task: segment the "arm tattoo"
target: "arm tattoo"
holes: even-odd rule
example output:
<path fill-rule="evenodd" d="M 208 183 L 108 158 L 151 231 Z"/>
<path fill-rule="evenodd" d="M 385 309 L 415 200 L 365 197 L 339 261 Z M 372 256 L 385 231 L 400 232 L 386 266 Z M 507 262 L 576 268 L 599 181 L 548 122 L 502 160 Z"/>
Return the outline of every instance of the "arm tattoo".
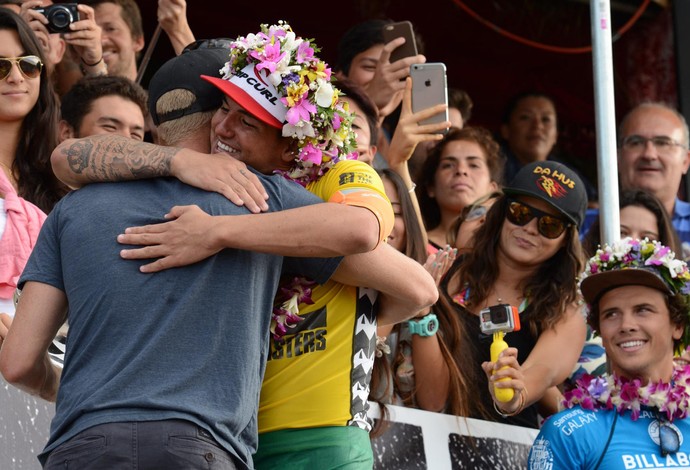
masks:
<path fill-rule="evenodd" d="M 179 152 L 180 148 L 158 146 L 153 144 L 115 136 L 91 136 L 79 140 L 60 150 L 66 158 L 72 173 L 85 175 L 91 182 L 108 181 L 118 181 L 149 178 L 163 176 L 170 176 L 172 158 Z"/>

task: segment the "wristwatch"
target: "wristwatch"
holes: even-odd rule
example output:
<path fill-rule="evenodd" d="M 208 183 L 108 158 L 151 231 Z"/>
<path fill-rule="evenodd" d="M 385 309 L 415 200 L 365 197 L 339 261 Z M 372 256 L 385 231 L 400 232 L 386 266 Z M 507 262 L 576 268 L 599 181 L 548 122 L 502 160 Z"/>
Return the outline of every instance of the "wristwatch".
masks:
<path fill-rule="evenodd" d="M 432 336 L 436 334 L 439 328 L 439 324 L 437 316 L 433 313 L 429 313 L 429 314 L 420 319 L 412 320 L 408 320 L 408 326 L 411 334 L 415 334 L 424 337 Z"/>

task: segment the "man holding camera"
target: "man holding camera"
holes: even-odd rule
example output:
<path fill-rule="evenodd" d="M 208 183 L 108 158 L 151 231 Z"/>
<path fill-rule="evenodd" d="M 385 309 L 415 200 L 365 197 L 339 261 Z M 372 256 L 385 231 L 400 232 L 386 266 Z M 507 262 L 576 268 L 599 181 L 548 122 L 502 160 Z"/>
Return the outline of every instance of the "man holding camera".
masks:
<path fill-rule="evenodd" d="M 22 4 L 20 14 L 31 27 L 43 47 L 46 67 L 58 94 L 62 95 L 83 75 L 91 76 L 106 75 L 108 71 L 102 58 L 101 29 L 96 22 L 94 10 L 89 6 L 73 3 L 53 4 L 52 0 L 29 0 Z"/>

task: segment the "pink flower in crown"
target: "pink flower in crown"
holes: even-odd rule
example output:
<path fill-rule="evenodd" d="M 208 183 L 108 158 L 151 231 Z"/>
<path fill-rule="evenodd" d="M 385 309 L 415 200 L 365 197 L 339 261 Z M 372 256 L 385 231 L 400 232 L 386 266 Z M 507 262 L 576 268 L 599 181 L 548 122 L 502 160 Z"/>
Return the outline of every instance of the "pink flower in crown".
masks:
<path fill-rule="evenodd" d="M 636 257 L 633 253 L 628 253 L 623 257 L 622 262 L 622 264 L 628 265 L 632 265 L 633 263 L 637 258 Z"/>
<path fill-rule="evenodd" d="M 306 99 L 303 98 L 296 103 L 293 107 L 289 108 L 286 115 L 286 119 L 289 124 L 294 125 L 301 121 L 307 122 L 311 120 L 311 115 L 316 112 L 317 109 L 315 105 L 311 103 Z M 281 98 L 282 101 L 287 104 L 286 102 L 286 98 Z"/>
<path fill-rule="evenodd" d="M 269 43 L 265 45 L 263 52 L 253 51 L 248 54 L 255 59 L 260 63 L 257 66 L 257 70 L 268 69 L 272 73 L 276 72 L 277 65 L 283 58 L 285 56 L 285 52 L 281 52 L 281 43 L 276 41 L 274 44 Z"/>
<path fill-rule="evenodd" d="M 603 252 L 600 257 L 601 262 L 604 263 L 608 262 L 610 260 L 611 254 L 608 252 Z"/>
<path fill-rule="evenodd" d="M 311 47 L 309 42 L 305 41 L 300 43 L 298 47 L 295 55 L 295 59 L 297 63 L 304 63 L 313 60 L 314 54 L 314 49 Z"/>
<path fill-rule="evenodd" d="M 287 35 L 287 31 L 280 25 L 271 25 L 268 30 L 268 33 L 270 36 L 270 38 L 285 38 Z M 268 40 L 269 36 L 266 36 Z"/>
<path fill-rule="evenodd" d="M 645 265 L 662 265 L 664 260 L 662 259 L 669 251 L 670 253 L 670 248 L 663 246 L 651 256 L 646 260 Z"/>
<path fill-rule="evenodd" d="M 342 122 L 342 117 L 340 114 L 336 113 L 335 113 L 332 120 L 332 126 L 335 131 L 339 130 L 340 126 Z"/>
<path fill-rule="evenodd" d="M 303 147 L 300 152 L 299 160 L 303 162 L 309 162 L 316 166 L 321 165 L 323 158 L 323 152 L 319 147 L 315 146 L 310 142 Z"/>

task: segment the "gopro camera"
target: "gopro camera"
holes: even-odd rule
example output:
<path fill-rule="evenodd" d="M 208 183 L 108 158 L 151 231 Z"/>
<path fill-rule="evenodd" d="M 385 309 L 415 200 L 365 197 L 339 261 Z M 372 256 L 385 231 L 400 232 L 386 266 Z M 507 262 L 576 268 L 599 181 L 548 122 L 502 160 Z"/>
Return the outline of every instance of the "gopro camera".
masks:
<path fill-rule="evenodd" d="M 45 16 L 48 20 L 47 28 L 50 33 L 61 33 L 69 31 L 69 25 L 74 22 L 79 20 L 79 15 L 77 5 L 77 3 L 63 3 L 61 4 L 55 4 L 45 7 L 36 7 L 34 9 Z"/>
<path fill-rule="evenodd" d="M 499 304 L 481 310 L 479 314 L 480 320 L 480 327 L 483 334 L 490 335 L 499 331 L 506 332 L 518 331 L 520 328 L 520 321 L 517 307 L 506 304 Z"/>

